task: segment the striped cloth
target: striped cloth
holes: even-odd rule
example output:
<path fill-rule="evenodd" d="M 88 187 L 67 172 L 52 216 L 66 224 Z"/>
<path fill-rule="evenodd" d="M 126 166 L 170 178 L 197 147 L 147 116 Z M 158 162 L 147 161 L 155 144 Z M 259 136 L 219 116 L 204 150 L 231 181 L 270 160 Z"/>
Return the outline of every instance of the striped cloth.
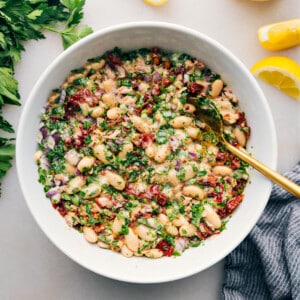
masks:
<path fill-rule="evenodd" d="M 232 253 L 228 255 L 225 261 L 225 273 L 224 282 L 222 290 L 222 299 L 230 300 L 233 299 L 265 300 L 272 299 L 293 299 L 300 300 L 300 199 L 296 198 L 278 186 L 274 185 L 269 202 L 261 218 L 247 237 Z M 300 185 L 300 162 L 292 171 L 284 175 Z"/>

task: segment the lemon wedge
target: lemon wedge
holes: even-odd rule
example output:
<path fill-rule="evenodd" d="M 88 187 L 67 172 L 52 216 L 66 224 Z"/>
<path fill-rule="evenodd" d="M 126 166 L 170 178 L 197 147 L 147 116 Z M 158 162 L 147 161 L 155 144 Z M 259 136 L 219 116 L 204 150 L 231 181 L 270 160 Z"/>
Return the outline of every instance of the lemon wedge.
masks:
<path fill-rule="evenodd" d="M 268 57 L 257 62 L 250 70 L 253 75 L 258 77 L 270 84 L 276 87 L 284 93 L 295 99 L 300 100 L 300 65 L 292 59 L 286 57 L 280 56 L 271 56 L 273 57 Z"/>
<path fill-rule="evenodd" d="M 258 38 L 261 44 L 265 49 L 273 51 L 285 49 L 296 46 L 296 45 L 300 45 L 300 18 L 296 18 L 298 19 L 293 19 L 281 22 L 271 24 L 263 26 L 258 29 Z"/>
<path fill-rule="evenodd" d="M 144 0 L 144 2 L 150 5 L 155 6 L 160 6 L 166 3 L 168 0 Z"/>

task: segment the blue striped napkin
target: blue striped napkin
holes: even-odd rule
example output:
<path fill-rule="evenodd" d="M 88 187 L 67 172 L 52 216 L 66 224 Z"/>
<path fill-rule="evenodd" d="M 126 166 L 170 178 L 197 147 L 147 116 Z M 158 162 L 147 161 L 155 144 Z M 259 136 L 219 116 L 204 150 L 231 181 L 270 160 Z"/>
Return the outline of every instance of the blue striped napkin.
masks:
<path fill-rule="evenodd" d="M 222 298 L 227 300 L 236 299 L 262 300 L 275 299 L 295 299 L 300 300 L 300 200 L 290 194 L 278 186 L 274 184 L 268 204 L 261 218 L 247 237 L 232 253 L 228 255 L 225 261 L 225 273 L 224 284 L 222 290 Z M 284 175 L 300 185 L 300 162 L 292 171 Z"/>

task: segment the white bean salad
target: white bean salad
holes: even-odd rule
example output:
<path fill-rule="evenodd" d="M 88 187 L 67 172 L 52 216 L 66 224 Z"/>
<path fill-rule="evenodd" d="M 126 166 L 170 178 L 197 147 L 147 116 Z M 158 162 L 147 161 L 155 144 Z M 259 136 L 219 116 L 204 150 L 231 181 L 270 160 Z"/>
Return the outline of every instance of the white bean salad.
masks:
<path fill-rule="evenodd" d="M 88 242 L 122 254 L 126 257 L 143 256 L 154 258 L 165 256 L 180 256 L 188 247 L 197 247 L 207 238 L 224 230 L 228 218 L 243 199 L 243 191 L 248 180 L 247 165 L 228 152 L 213 134 L 204 130 L 205 124 L 195 117 L 195 106 L 186 101 L 191 95 L 201 101 L 212 100 L 222 115 L 225 136 L 234 146 L 245 147 L 250 131 L 244 113 L 240 111 L 237 98 L 221 79 L 200 61 L 186 54 L 170 53 L 156 47 L 152 49 L 142 49 L 126 52 L 116 48 L 88 61 L 84 67 L 72 71 L 60 88 L 53 90 L 48 99 L 41 117 L 35 160 L 38 166 L 39 180 L 54 208 L 64 217 L 67 224 L 82 233 Z"/>

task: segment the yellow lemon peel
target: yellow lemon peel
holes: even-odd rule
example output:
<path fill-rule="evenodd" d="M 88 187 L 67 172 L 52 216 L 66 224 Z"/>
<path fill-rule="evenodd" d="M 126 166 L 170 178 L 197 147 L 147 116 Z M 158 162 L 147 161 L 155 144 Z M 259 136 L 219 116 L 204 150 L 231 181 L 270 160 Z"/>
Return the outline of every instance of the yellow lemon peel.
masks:
<path fill-rule="evenodd" d="M 299 45 L 300 45 L 300 18 L 274 23 L 260 27 L 258 30 L 258 38 L 262 47 L 268 50 L 275 51 L 285 49 Z"/>
<path fill-rule="evenodd" d="M 295 61 L 289 58 L 281 56 L 271 56 L 273 57 L 268 57 L 257 62 L 250 70 L 253 75 L 276 87 L 284 93 L 295 99 L 300 100 L 300 65 Z"/>
<path fill-rule="evenodd" d="M 155 6 L 159 6 L 163 5 L 169 1 L 167 0 L 144 0 L 144 2 L 150 5 Z"/>

